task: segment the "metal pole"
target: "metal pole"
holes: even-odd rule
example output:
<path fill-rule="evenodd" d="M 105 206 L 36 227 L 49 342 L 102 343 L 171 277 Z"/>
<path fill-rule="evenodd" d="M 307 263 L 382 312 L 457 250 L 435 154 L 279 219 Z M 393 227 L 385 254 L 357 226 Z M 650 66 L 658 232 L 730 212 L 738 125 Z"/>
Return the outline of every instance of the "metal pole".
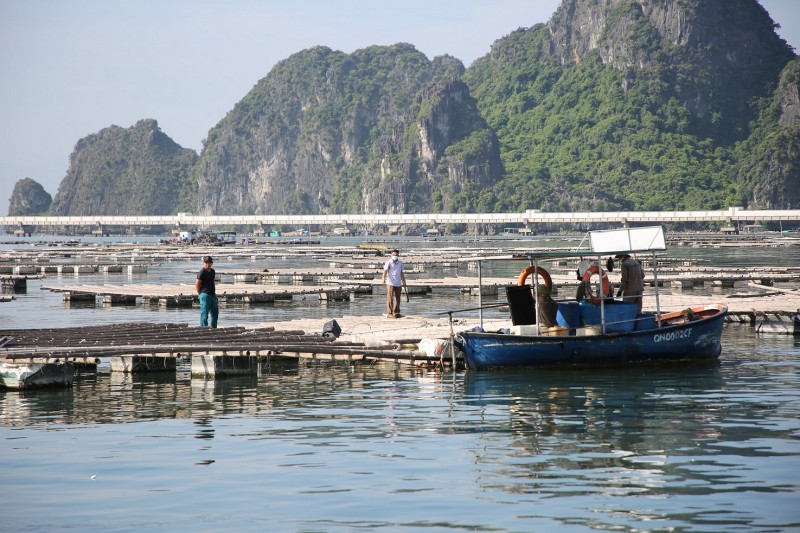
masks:
<path fill-rule="evenodd" d="M 598 275 L 598 280 L 597 293 L 600 299 L 601 332 L 604 334 L 606 333 L 605 322 L 605 308 L 604 301 L 606 296 L 603 292 L 602 284 L 603 272 L 604 274 L 601 263 L 602 263 L 602 256 L 598 255 L 597 259 Z"/>
<path fill-rule="evenodd" d="M 536 329 L 537 335 L 541 335 L 541 329 L 539 317 L 538 288 L 538 260 L 534 259 L 533 262 L 534 270 L 533 274 L 534 298 L 534 305 L 536 320 Z"/>
<path fill-rule="evenodd" d="M 660 311 L 659 288 L 658 277 L 657 272 L 658 268 L 656 255 L 655 251 L 652 251 L 652 258 L 651 265 L 653 269 L 653 277 L 655 290 L 656 308 L 656 312 L 657 324 L 660 328 L 661 323 L 660 318 Z"/>
<path fill-rule="evenodd" d="M 456 359 L 454 347 L 454 341 L 453 320 L 453 316 L 452 312 L 449 312 L 450 338 L 450 351 L 451 353 L 452 369 L 454 373 L 456 370 Z M 466 356 L 465 358 L 465 366 L 466 364 Z"/>
<path fill-rule="evenodd" d="M 479 288 L 478 286 L 479 294 L 478 302 L 479 304 L 479 324 L 482 329 L 483 327 L 483 321 L 482 298 L 482 261 L 478 259 L 478 266 Z"/>

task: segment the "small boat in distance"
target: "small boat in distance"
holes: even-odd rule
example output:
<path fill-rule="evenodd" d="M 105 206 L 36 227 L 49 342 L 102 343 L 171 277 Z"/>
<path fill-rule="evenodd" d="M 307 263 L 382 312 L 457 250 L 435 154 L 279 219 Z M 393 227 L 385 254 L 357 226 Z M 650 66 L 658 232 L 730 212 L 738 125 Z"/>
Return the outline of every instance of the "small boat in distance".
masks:
<path fill-rule="evenodd" d="M 485 260 L 526 259 L 531 263 L 520 275 L 519 286 L 506 287 L 513 326 L 498 332 L 486 332 L 479 328 L 461 332 L 453 338 L 463 349 L 468 369 L 578 365 L 638 364 L 642 362 L 704 361 L 717 359 L 721 351 L 721 335 L 727 307 L 723 305 L 702 306 L 662 313 L 659 306 L 657 272 L 653 272 L 657 311 L 653 313 L 636 314 L 636 305 L 604 297 L 593 298 L 589 301 L 559 303 L 558 326 L 554 328 L 541 328 L 536 321 L 537 313 L 535 297 L 539 284 L 549 282 L 551 276 L 539 265 L 540 261 L 565 259 L 592 260 L 589 277 L 597 276 L 596 295 L 607 294 L 608 279 L 601 265 L 603 255 L 636 254 L 652 254 L 652 264 L 656 266 L 655 252 L 666 250 L 663 228 L 659 226 L 589 232 L 581 245 L 588 239 L 589 247 L 565 252 L 532 252 L 517 256 L 472 259 L 480 265 Z M 529 273 L 532 283 L 526 284 Z"/>

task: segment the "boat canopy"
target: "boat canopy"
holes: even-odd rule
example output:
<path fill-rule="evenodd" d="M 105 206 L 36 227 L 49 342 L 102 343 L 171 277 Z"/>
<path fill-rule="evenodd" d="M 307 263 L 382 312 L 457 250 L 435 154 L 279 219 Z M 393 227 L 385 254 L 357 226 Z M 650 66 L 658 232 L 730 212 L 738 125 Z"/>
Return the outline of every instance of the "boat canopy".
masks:
<path fill-rule="evenodd" d="M 636 253 L 666 250 L 665 239 L 662 226 L 647 227 L 592 231 L 588 232 L 590 251 L 596 254 L 607 254 Z"/>

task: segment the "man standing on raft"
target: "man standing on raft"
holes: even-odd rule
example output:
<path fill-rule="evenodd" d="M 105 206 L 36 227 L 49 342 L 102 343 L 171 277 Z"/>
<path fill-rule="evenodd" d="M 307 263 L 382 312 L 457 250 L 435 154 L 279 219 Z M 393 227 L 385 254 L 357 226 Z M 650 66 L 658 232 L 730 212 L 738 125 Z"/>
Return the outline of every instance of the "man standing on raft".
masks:
<path fill-rule="evenodd" d="M 387 288 L 387 318 L 399 318 L 403 316 L 400 313 L 400 301 L 402 292 L 402 288 L 406 286 L 406 280 L 404 274 L 404 266 L 403 262 L 399 260 L 399 251 L 395 249 L 391 251 L 391 259 L 384 264 L 382 280 Z"/>

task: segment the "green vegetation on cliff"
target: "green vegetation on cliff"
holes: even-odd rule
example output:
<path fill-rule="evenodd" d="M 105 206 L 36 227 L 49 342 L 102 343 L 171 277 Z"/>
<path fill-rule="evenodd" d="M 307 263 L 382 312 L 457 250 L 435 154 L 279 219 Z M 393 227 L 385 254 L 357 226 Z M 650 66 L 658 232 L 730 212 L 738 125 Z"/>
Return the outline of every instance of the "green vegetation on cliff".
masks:
<path fill-rule="evenodd" d="M 320 47 L 302 51 L 277 64 L 208 135 L 195 175 L 199 184 L 199 211 L 203 213 L 300 213 L 401 212 L 427 211 L 433 209 L 432 192 L 448 187 L 441 179 L 449 173 L 437 171 L 437 166 L 461 163 L 444 157 L 444 151 L 476 130 L 487 128 L 466 88 L 458 79 L 465 69 L 457 59 L 442 56 L 431 61 L 409 44 L 373 46 L 347 54 Z M 499 164 L 497 145 L 487 145 L 485 158 Z M 476 172 L 468 178 L 486 182 L 499 175 L 498 169 L 492 177 Z"/>
<path fill-rule="evenodd" d="M 33 216 L 46 214 L 51 205 L 52 199 L 51 195 L 45 191 L 41 184 L 30 178 L 24 178 L 16 183 L 11 196 L 8 214 L 11 216 Z"/>
<path fill-rule="evenodd" d="M 142 120 L 130 128 L 110 127 L 80 140 L 71 158 L 68 173 L 60 185 L 50 212 L 55 215 L 159 215 L 191 210 L 197 191 L 189 177 L 190 170 L 198 158 L 194 151 L 182 148 L 161 132 L 155 120 Z"/>
<path fill-rule="evenodd" d="M 568 8 L 585 9 L 584 17 L 607 18 L 597 45 L 562 65 L 552 52 L 551 29 L 542 25 L 517 31 L 495 43 L 490 54 L 474 63 L 464 76 L 484 115 L 499 137 L 506 176 L 497 186 L 497 210 L 535 208 L 549 211 L 596 210 L 714 209 L 732 205 L 748 205 L 747 188 L 735 180 L 739 162 L 733 142 L 749 136 L 749 125 L 772 95 L 780 70 L 792 56 L 784 44 L 777 39 L 764 12 L 760 19 L 747 18 L 745 9 L 726 14 L 727 32 L 747 24 L 755 28 L 764 56 L 756 72 L 746 74 L 710 69 L 709 64 L 723 59 L 701 57 L 701 52 L 727 54 L 721 45 L 737 46 L 718 35 L 708 35 L 708 42 L 676 46 L 663 42 L 670 28 L 657 28 L 644 13 L 640 2 L 631 1 L 612 6 L 608 3 L 565 2 L 555 19 L 580 19 L 581 12 L 564 13 Z M 686 1 L 681 5 L 690 11 L 690 19 L 702 16 L 701 2 Z M 684 104 L 688 94 L 696 94 L 702 113 Z M 747 94 L 749 106 L 743 106 L 735 94 Z M 598 13 L 593 6 L 604 4 L 608 13 Z M 739 8 L 752 2 L 735 2 Z"/>
<path fill-rule="evenodd" d="M 800 63 L 786 43 L 775 34 L 773 21 L 756 0 L 564 0 L 548 24 L 518 30 L 496 41 L 490 52 L 467 68 L 450 55 L 429 59 L 411 45 L 371 46 L 348 54 L 320 46 L 298 52 L 275 66 L 209 133 L 200 156 L 173 143 L 150 119 L 128 129 L 112 127 L 79 141 L 50 212 L 57 214 L 157 214 L 187 211 L 211 214 L 385 213 L 499 211 L 697 210 L 741 206 L 757 208 L 800 208 Z"/>

